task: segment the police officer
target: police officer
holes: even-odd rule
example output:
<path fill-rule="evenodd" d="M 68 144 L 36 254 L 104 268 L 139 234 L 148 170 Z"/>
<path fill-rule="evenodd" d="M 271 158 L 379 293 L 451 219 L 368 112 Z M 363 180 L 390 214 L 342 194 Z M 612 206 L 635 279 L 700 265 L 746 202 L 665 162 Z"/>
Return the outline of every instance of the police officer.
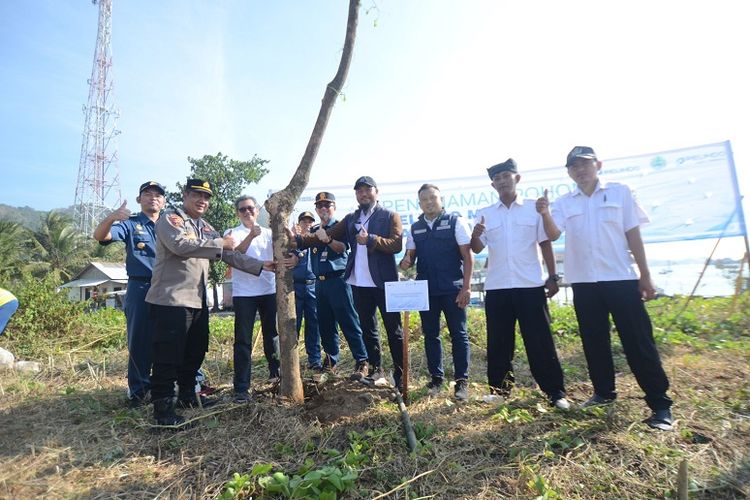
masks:
<path fill-rule="evenodd" d="M 155 323 L 153 348 L 152 397 L 156 422 L 160 425 L 178 425 L 185 419 L 174 411 L 178 402 L 174 395 L 175 381 L 179 387 L 179 404 L 183 407 L 205 406 L 212 401 L 195 394 L 194 379 L 196 371 L 203 361 L 208 348 L 209 327 L 206 291 L 209 261 L 222 259 L 231 266 L 258 276 L 263 269 L 274 270 L 273 262 L 257 260 L 234 251 L 235 241 L 231 236 L 223 238 L 202 218 L 208 208 L 213 191 L 210 183 L 200 179 L 188 179 L 183 195 L 183 207 L 169 210 L 156 222 L 157 249 L 151 287 L 145 299 L 152 305 L 152 316 Z"/>
<path fill-rule="evenodd" d="M 418 280 L 427 280 L 429 293 L 429 310 L 420 312 L 425 341 L 425 349 L 431 380 L 427 385 L 430 396 L 436 396 L 440 391 L 444 382 L 442 343 L 440 337 L 440 312 L 444 314 L 451 338 L 455 380 L 454 395 L 458 401 L 468 401 L 468 371 L 470 354 L 467 327 L 467 315 L 466 308 L 470 299 L 471 287 L 470 283 L 473 267 L 473 258 L 470 248 L 471 237 L 468 224 L 462 217 L 446 213 L 443 208 L 439 188 L 432 184 L 423 184 L 418 191 L 420 207 L 423 211 L 407 236 L 406 253 L 399 266 L 406 271 L 416 260 Z"/>
<path fill-rule="evenodd" d="M 515 324 L 519 324 L 532 375 L 553 406 L 562 410 L 568 410 L 570 405 L 566 398 L 562 371 L 552 337 L 547 302 L 558 290 L 554 255 L 551 244 L 545 232 L 541 217 L 536 213 L 535 202 L 518 196 L 516 186 L 521 179 L 515 160 L 510 159 L 487 169 L 491 184 L 500 197 L 498 203 L 480 210 L 472 233 L 471 248 L 476 254 L 488 247 L 488 265 L 485 283 L 485 303 L 487 334 L 487 374 L 493 397 L 501 397 L 510 393 L 514 380 L 512 362 L 515 350 Z M 543 279 L 539 250 L 542 254 L 549 276 Z"/>
<path fill-rule="evenodd" d="M 127 327 L 127 341 L 129 354 L 128 365 L 128 396 L 132 405 L 136 406 L 146 402 L 150 388 L 150 372 L 152 357 L 153 324 L 149 317 L 149 307 L 144 300 L 149 289 L 156 252 L 155 223 L 165 205 L 165 188 L 154 180 L 141 184 L 136 201 L 142 209 L 136 215 L 126 208 L 127 201 L 101 221 L 94 230 L 93 237 L 103 245 L 108 245 L 114 242 L 124 242 L 126 251 L 126 269 L 128 276 L 128 282 L 124 309 Z"/>
<path fill-rule="evenodd" d="M 297 322 L 296 326 L 298 336 L 300 331 L 303 315 L 305 320 L 305 331 L 304 335 L 305 347 L 308 359 L 308 369 L 320 371 L 322 367 L 315 287 L 315 275 L 312 268 L 308 250 L 297 250 L 298 263 L 293 270 L 293 277 L 295 294 Z M 308 234 L 315 221 L 313 214 L 307 210 L 298 216 L 299 234 Z"/>
<path fill-rule="evenodd" d="M 322 367 L 322 371 L 333 371 L 339 360 L 339 339 L 336 323 L 340 326 L 355 362 L 355 369 L 350 378 L 359 381 L 368 375 L 368 358 L 358 315 L 354 306 L 351 287 L 344 279 L 348 261 L 348 242 L 330 238 L 327 234 L 338 222 L 335 217 L 336 206 L 335 197 L 331 192 L 319 192 L 315 198 L 315 209 L 322 223 L 312 228 L 312 235 L 299 235 L 296 240 L 301 247 L 310 246 L 312 269 L 317 279 L 315 287 L 320 335 L 326 355 Z"/>

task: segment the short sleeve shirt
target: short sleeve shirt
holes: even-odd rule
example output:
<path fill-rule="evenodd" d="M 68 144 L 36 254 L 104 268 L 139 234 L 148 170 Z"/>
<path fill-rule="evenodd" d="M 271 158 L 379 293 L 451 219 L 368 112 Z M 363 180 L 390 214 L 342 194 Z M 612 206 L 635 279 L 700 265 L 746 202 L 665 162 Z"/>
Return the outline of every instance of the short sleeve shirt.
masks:
<path fill-rule="evenodd" d="M 484 219 L 485 230 L 480 239 L 488 251 L 488 265 L 484 288 L 486 290 L 539 287 L 544 285 L 540 256 L 539 243 L 548 240 L 543 227 L 541 216 L 537 213 L 534 200 L 516 198 L 508 208 L 500 201 L 496 204 L 480 210 L 474 224 Z"/>
<path fill-rule="evenodd" d="M 588 196 L 578 189 L 561 197 L 552 204 L 552 216 L 558 228 L 565 233 L 565 248 L 564 271 L 566 281 L 570 283 L 586 283 L 637 279 L 632 256 L 627 241 L 626 232 L 649 221 L 648 217 L 636 200 L 629 187 L 620 183 L 605 183 L 600 179 L 592 195 Z"/>
<path fill-rule="evenodd" d="M 263 269 L 258 277 L 234 268 L 231 270 L 232 276 L 232 293 L 233 297 L 252 297 L 272 294 L 276 293 L 275 284 L 275 273 Z M 258 260 L 267 261 L 273 260 L 272 233 L 270 229 L 261 227 L 261 234 L 254 238 L 250 244 L 245 254 Z M 231 230 L 236 242 L 240 242 L 248 235 L 250 230 L 241 224 Z M 224 237 L 230 232 L 226 231 Z"/>
<path fill-rule="evenodd" d="M 458 217 L 456 220 L 456 224 L 454 228 L 454 236 L 458 245 L 466 245 L 470 244 L 471 238 L 471 231 L 468 222 L 462 217 Z M 410 230 L 407 235 L 406 250 L 415 250 L 416 247 Z M 431 229 L 432 228 L 437 218 L 430 220 L 424 219 Z"/>
<path fill-rule="evenodd" d="M 125 220 L 115 222 L 110 228 L 111 240 L 100 242 L 104 246 L 116 242 L 124 242 L 126 250 L 126 270 L 129 277 L 151 278 L 156 255 L 156 242 L 155 225 L 142 211 Z"/>

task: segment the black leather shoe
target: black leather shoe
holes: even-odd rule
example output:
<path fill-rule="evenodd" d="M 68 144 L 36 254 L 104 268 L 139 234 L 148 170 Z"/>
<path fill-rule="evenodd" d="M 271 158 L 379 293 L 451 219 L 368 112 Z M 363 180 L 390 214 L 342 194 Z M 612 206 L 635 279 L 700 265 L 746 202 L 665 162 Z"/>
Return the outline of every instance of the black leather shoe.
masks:
<path fill-rule="evenodd" d="M 159 399 L 153 401 L 154 411 L 154 415 L 157 425 L 166 426 L 177 426 L 185 422 L 185 418 L 175 412 L 176 402 L 176 398 L 172 397 L 165 398 Z"/>
<path fill-rule="evenodd" d="M 193 394 L 192 397 L 184 398 L 180 397 L 178 401 L 178 406 L 181 408 L 209 408 L 216 405 L 219 401 L 215 398 L 212 398 L 201 396 L 197 394 Z"/>
<path fill-rule="evenodd" d="M 671 431 L 674 427 L 673 423 L 674 423 L 671 411 L 668 407 L 667 409 L 654 410 L 651 416 L 644 421 L 649 427 L 665 431 Z"/>

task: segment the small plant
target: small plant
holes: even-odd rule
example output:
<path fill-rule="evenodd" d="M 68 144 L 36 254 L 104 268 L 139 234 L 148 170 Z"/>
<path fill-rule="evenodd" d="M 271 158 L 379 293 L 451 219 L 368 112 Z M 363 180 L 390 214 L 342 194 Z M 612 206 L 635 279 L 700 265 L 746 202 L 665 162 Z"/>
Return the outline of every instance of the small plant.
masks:
<path fill-rule="evenodd" d="M 532 421 L 535 419 L 528 410 L 520 408 L 512 409 L 506 405 L 502 405 L 499 409 L 491 418 L 495 420 L 501 420 L 509 424 L 518 423 L 527 423 Z"/>

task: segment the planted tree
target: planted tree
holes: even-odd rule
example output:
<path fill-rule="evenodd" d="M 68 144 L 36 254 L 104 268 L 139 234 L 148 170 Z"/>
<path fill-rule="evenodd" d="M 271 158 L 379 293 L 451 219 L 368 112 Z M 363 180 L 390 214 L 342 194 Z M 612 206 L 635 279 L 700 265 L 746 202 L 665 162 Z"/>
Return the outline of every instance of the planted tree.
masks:
<path fill-rule="evenodd" d="M 338 69 L 333 79 L 326 87 L 317 119 L 303 156 L 289 184 L 282 190 L 272 195 L 264 204 L 270 216 L 270 226 L 273 232 L 274 260 L 281 262 L 290 244 L 285 229 L 292 210 L 309 181 L 310 173 L 336 100 L 340 94 L 347 76 L 351 61 L 355 41 L 360 0 L 349 0 L 348 17 L 344 45 Z M 276 284 L 278 306 L 277 311 L 277 321 L 280 340 L 282 377 L 280 394 L 296 402 L 302 402 L 304 397 L 299 368 L 299 360 L 297 348 L 296 319 L 295 305 L 293 292 L 292 271 L 278 265 Z"/>

